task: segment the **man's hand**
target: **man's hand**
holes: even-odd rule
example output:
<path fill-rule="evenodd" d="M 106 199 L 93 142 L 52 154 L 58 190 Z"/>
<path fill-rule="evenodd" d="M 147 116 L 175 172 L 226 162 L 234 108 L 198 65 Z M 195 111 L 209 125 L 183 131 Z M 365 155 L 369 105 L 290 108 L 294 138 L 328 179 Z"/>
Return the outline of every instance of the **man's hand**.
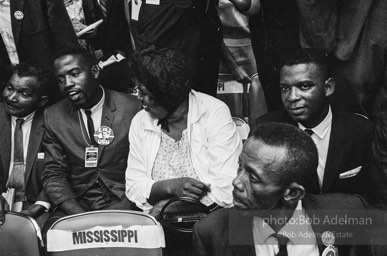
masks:
<path fill-rule="evenodd" d="M 232 69 L 232 73 L 235 80 L 240 83 L 243 84 L 247 84 L 251 82 L 251 80 L 247 73 L 240 67 L 238 66 L 234 68 L 236 69 Z"/>
<path fill-rule="evenodd" d="M 85 211 L 79 204 L 76 199 L 71 199 L 64 202 L 60 205 L 60 209 L 68 215 L 76 214 L 85 212 Z"/>
<path fill-rule="evenodd" d="M 43 214 L 46 208 L 43 206 L 38 204 L 34 204 L 33 206 L 27 209 L 21 211 L 21 213 L 31 217 L 33 218 L 37 218 L 38 217 L 42 214 Z"/>
<path fill-rule="evenodd" d="M 82 30 L 87 27 L 87 26 L 83 24 L 75 19 L 73 19 L 71 20 L 75 33 L 81 32 L 80 31 Z"/>
<path fill-rule="evenodd" d="M 0 225 L 2 225 L 5 221 L 5 211 L 8 211 L 9 210 L 9 206 L 7 202 L 3 196 L 1 194 L 0 197 Z"/>

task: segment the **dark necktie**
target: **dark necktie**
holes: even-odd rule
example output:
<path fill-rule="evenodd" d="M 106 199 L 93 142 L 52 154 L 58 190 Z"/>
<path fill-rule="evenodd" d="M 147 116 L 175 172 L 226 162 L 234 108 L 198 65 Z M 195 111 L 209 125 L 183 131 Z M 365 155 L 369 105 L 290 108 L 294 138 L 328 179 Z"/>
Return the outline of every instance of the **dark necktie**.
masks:
<path fill-rule="evenodd" d="M 94 138 L 94 133 L 95 131 L 93 121 L 91 117 L 91 112 L 88 108 L 87 110 L 86 108 L 85 113 L 87 117 L 87 124 L 89 135 L 90 140 L 92 145 L 94 146 L 98 145 L 97 144 Z"/>
<path fill-rule="evenodd" d="M 16 124 L 14 134 L 14 157 L 13 162 L 14 162 L 12 171 L 8 180 L 7 187 L 15 189 L 15 202 L 23 201 L 25 196 L 25 192 L 24 183 L 25 185 L 24 176 L 24 166 L 23 143 L 23 136 L 22 125 L 25 119 L 19 118 L 16 120 Z"/>
<path fill-rule="evenodd" d="M 309 129 L 304 129 L 304 133 L 305 132 L 310 136 L 312 136 L 314 134 L 313 130 Z"/>
<path fill-rule="evenodd" d="M 107 16 L 107 0 L 100 0 L 99 4 L 100 3 L 101 12 L 104 18 L 108 17 Z"/>
<path fill-rule="evenodd" d="M 278 242 L 279 250 L 277 254 L 274 256 L 288 256 L 287 248 L 287 244 L 289 240 L 287 237 L 280 234 L 273 234 L 272 236 L 276 238 L 277 238 Z"/>

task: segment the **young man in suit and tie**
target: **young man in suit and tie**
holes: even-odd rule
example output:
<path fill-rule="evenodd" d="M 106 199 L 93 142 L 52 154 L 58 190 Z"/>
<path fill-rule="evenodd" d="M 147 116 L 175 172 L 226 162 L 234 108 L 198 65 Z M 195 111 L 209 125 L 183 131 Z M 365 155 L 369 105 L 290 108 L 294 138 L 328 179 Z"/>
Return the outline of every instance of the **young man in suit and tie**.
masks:
<path fill-rule="evenodd" d="M 44 132 L 43 121 L 43 108 L 47 102 L 48 98 L 48 72 L 28 64 L 19 64 L 14 67 L 14 73 L 6 85 L 2 95 L 3 101 L 0 105 L 0 118 L 1 122 L 0 129 L 0 156 L 1 160 L 0 169 L 0 190 L 7 199 L 7 203 L 12 211 L 21 212 L 36 219 L 41 227 L 48 216 L 47 210 L 51 207 L 43 188 L 40 177 L 43 170 L 44 152 L 42 151 L 41 144 Z M 0 214 L 3 218 L 5 200 L 1 200 L 0 207 Z"/>
<path fill-rule="evenodd" d="M 342 193 L 359 194 L 371 201 L 373 197 L 371 169 L 368 167 L 371 149 L 371 138 L 372 126 L 370 121 L 363 116 L 347 112 L 336 111 L 329 103 L 329 98 L 335 90 L 335 81 L 330 75 L 326 57 L 321 51 L 310 49 L 302 49 L 290 55 L 283 63 L 280 70 L 280 83 L 281 97 L 285 110 L 269 113 L 257 119 L 256 123 L 269 122 L 283 122 L 292 124 L 309 133 L 318 148 L 319 162 L 317 170 L 306 188 L 307 193 Z"/>
<path fill-rule="evenodd" d="M 239 165 L 237 177 L 233 181 L 233 196 L 234 208 L 223 209 L 214 212 L 195 225 L 193 235 L 193 248 L 195 256 L 238 256 L 271 256 L 286 255 L 291 256 L 306 255 L 310 256 L 327 255 L 348 255 L 351 249 L 356 249 L 352 245 L 354 241 L 364 245 L 367 238 L 360 233 L 371 224 L 373 219 L 362 225 L 336 224 L 333 220 L 344 217 L 361 219 L 368 218 L 366 201 L 359 196 L 342 194 L 316 195 L 306 194 L 304 186 L 308 181 L 307 176 L 317 168 L 318 160 L 317 150 L 311 138 L 305 133 L 291 125 L 280 123 L 266 123 L 258 126 L 253 135 L 245 143 L 239 159 Z M 358 252 L 369 256 L 369 246 L 357 246 Z"/>
<path fill-rule="evenodd" d="M 90 53 L 84 50 L 73 49 L 59 53 L 54 61 L 54 71 L 60 90 L 66 98 L 60 102 L 48 108 L 44 116 L 46 132 L 43 141 L 46 152 L 45 166 L 42 177 L 44 187 L 48 197 L 55 205 L 55 210 L 47 222 L 44 231 L 56 220 L 63 216 L 95 210 L 110 209 L 131 209 L 132 205 L 125 196 L 125 173 L 129 149 L 128 134 L 132 118 L 140 109 L 139 101 L 133 96 L 101 88 L 98 80 L 99 70 L 94 64 L 94 60 Z"/>

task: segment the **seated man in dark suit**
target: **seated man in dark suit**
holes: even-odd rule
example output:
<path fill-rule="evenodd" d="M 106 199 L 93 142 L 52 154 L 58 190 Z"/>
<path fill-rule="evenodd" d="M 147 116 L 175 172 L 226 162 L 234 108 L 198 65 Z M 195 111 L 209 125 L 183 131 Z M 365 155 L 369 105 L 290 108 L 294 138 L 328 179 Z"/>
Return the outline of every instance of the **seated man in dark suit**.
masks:
<path fill-rule="evenodd" d="M 0 191 L 7 200 L 0 201 L 0 215 L 4 215 L 4 204 L 9 205 L 10 210 L 23 213 L 36 219 L 39 225 L 42 226 L 48 216 L 47 210 L 51 207 L 43 188 L 40 177 L 43 170 L 44 153 L 41 148 L 41 144 L 44 132 L 43 121 L 43 107 L 47 104 L 50 84 L 47 71 L 28 64 L 19 64 L 14 67 L 14 73 L 4 88 L 2 96 L 3 102 L 0 103 L 0 118 L 1 122 L 0 129 L 0 156 L 1 160 L 0 169 Z"/>
<path fill-rule="evenodd" d="M 132 118 L 140 109 L 138 100 L 133 96 L 105 89 L 98 84 L 99 69 L 94 65 L 94 59 L 87 51 L 75 49 L 59 53 L 54 61 L 54 71 L 60 90 L 67 98 L 47 109 L 44 116 L 46 132 L 43 141 L 46 152 L 45 166 L 42 177 L 45 190 L 48 196 L 56 206 L 56 211 L 50 216 L 45 229 L 57 219 L 63 216 L 92 210 L 113 209 L 131 209 L 132 205 L 125 196 L 125 173 L 129 149 L 128 134 Z"/>
<path fill-rule="evenodd" d="M 370 169 L 366 167 L 369 164 L 372 126 L 370 121 L 363 116 L 356 114 L 336 111 L 329 103 L 329 96 L 335 91 L 335 81 L 330 75 L 326 56 L 317 50 L 309 49 L 303 49 L 292 54 L 283 62 L 280 72 L 280 85 L 282 102 L 286 110 L 269 113 L 257 119 L 256 123 L 269 122 L 283 122 L 292 124 L 309 133 L 318 148 L 319 162 L 317 170 L 306 188 L 307 193 L 341 193 L 360 194 L 369 200 L 373 199 Z"/>
<path fill-rule="evenodd" d="M 325 255 L 338 255 L 348 255 L 350 249 L 360 248 L 368 252 L 369 247 L 361 246 L 350 246 L 355 240 L 364 245 L 366 241 L 358 231 L 363 231 L 372 222 L 371 218 L 367 225 L 334 224 L 333 220 L 346 216 L 358 219 L 369 217 L 365 210 L 367 206 L 365 200 L 358 196 L 341 194 L 315 195 L 305 194 L 304 184 L 308 181 L 307 176 L 317 168 L 318 160 L 317 150 L 311 138 L 298 129 L 288 124 L 274 123 L 260 124 L 253 135 L 245 143 L 239 159 L 239 167 L 237 176 L 233 181 L 233 200 L 235 208 L 222 209 L 214 212 L 195 225 L 193 237 L 193 248 L 195 256 L 213 256 L 236 255 L 244 256 L 255 255 L 263 256 L 280 255 L 306 255 L 310 256 Z"/>

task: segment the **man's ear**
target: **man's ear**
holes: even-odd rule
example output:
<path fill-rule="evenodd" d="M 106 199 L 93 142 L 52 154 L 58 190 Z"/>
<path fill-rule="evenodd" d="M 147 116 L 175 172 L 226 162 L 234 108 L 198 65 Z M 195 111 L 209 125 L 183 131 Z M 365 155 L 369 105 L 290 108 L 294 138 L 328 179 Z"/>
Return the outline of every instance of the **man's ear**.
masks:
<path fill-rule="evenodd" d="M 285 204 L 290 205 L 296 204 L 299 200 L 303 199 L 305 195 L 305 191 L 304 187 L 295 182 L 294 182 L 289 185 L 289 186 L 285 191 L 283 195 L 283 200 Z"/>
<path fill-rule="evenodd" d="M 97 79 L 99 75 L 99 67 L 98 69 L 97 65 L 93 65 L 92 69 L 91 70 L 94 78 Z"/>
<path fill-rule="evenodd" d="M 326 80 L 325 80 L 324 84 L 325 94 L 327 98 L 329 96 L 332 95 L 335 90 L 335 80 L 331 77 Z"/>
<path fill-rule="evenodd" d="M 48 100 L 48 96 L 41 96 L 40 103 L 39 101 L 38 107 L 42 107 L 47 104 Z"/>

